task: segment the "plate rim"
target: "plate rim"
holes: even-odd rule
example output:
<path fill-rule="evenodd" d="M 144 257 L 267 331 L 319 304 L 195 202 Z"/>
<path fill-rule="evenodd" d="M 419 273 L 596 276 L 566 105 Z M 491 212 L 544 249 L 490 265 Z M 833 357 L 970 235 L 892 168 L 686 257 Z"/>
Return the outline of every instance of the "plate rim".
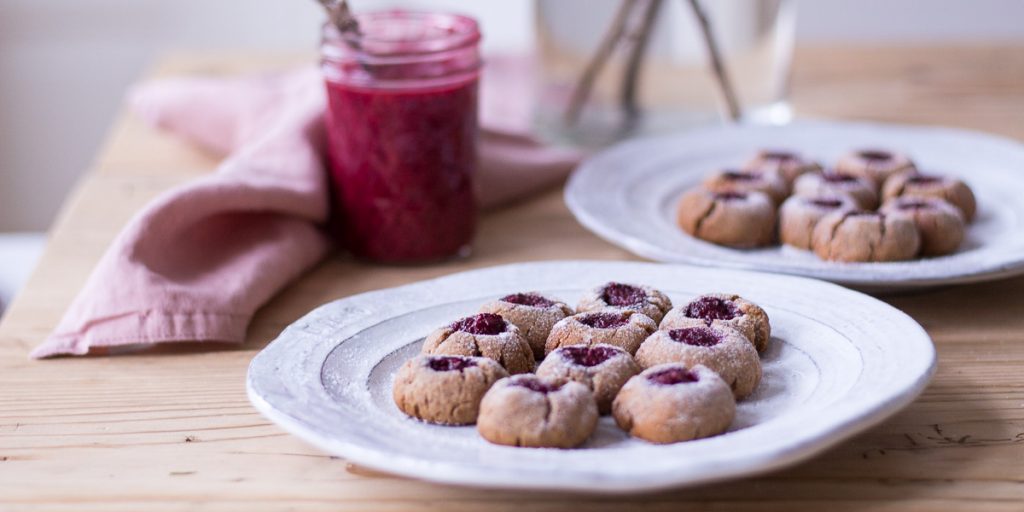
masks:
<path fill-rule="evenodd" d="M 334 305 L 353 300 L 366 300 L 376 295 L 385 295 L 406 288 L 426 286 L 436 281 L 487 272 L 500 272 L 515 267 L 543 265 L 613 265 L 655 267 L 686 267 L 696 271 L 707 271 L 707 268 L 693 265 L 599 260 L 550 260 L 507 264 L 464 271 L 384 289 L 370 291 L 331 301 L 315 308 L 288 326 L 253 358 L 247 370 L 246 391 L 251 403 L 264 416 L 288 432 L 319 448 L 362 466 L 414 479 L 477 488 L 562 491 L 592 494 L 627 494 L 693 486 L 769 472 L 798 463 L 822 452 L 880 423 L 914 401 L 925 389 L 936 371 L 937 357 L 934 343 L 923 328 L 906 313 L 871 296 L 825 281 L 796 276 L 730 269 L 714 269 L 715 272 L 756 275 L 762 278 L 801 282 L 831 288 L 834 292 L 852 294 L 887 309 L 914 331 L 913 336 L 929 350 L 921 354 L 926 369 L 900 392 L 894 393 L 856 414 L 850 414 L 830 424 L 823 424 L 812 434 L 804 434 L 802 443 L 770 449 L 756 459 L 749 457 L 725 471 L 713 472 L 708 477 L 678 479 L 666 478 L 649 482 L 638 482 L 634 479 L 604 480 L 596 489 L 593 482 L 583 481 L 571 482 L 559 481 L 523 483 L 499 479 L 489 479 L 479 473 L 468 479 L 465 474 L 472 469 L 454 463 L 430 461 L 431 473 L 426 475 L 408 467 L 424 461 L 368 447 L 336 437 L 327 438 L 302 421 L 277 408 L 259 389 L 257 374 L 274 352 L 285 348 L 285 344 L 303 342 L 301 337 L 287 338 L 291 329 L 323 315 Z M 327 355 L 344 341 L 322 341 L 318 344 L 332 343 Z"/>
<path fill-rule="evenodd" d="M 948 136 L 982 138 L 1001 144 L 1016 147 L 1024 156 L 1024 144 L 1011 138 L 979 131 L 945 126 L 922 125 L 862 121 L 844 121 L 813 119 L 800 119 L 787 124 L 775 126 L 746 124 L 717 126 L 673 133 L 633 138 L 608 147 L 590 155 L 575 168 L 568 179 L 563 191 L 563 198 L 567 207 L 578 222 L 591 232 L 607 242 L 624 249 L 638 256 L 662 263 L 689 264 L 699 266 L 774 273 L 817 279 L 865 290 L 892 291 L 993 281 L 1024 274 L 1024 251 L 1017 253 L 1004 253 L 1000 261 L 958 272 L 953 272 L 944 277 L 917 277 L 909 275 L 892 278 L 861 278 L 837 276 L 829 271 L 802 270 L 762 263 L 715 259 L 682 253 L 676 254 L 664 247 L 659 247 L 632 234 L 607 225 L 582 204 L 577 191 L 585 173 L 599 160 L 631 147 L 656 141 L 754 129 L 786 129 L 797 126 L 802 127 L 828 126 L 855 129 L 897 129 L 936 133 Z"/>

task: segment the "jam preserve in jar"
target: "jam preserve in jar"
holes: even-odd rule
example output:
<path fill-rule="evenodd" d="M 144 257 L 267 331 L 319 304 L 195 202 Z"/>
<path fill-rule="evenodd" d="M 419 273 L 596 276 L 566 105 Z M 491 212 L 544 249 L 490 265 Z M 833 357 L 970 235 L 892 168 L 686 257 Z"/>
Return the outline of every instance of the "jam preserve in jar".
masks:
<path fill-rule="evenodd" d="M 474 19 L 459 15 L 398 11 L 385 11 L 358 15 L 360 35 L 342 35 L 331 25 L 324 26 L 321 67 L 325 79 L 328 102 L 326 122 L 336 222 L 343 246 L 360 258 L 373 261 L 401 263 L 439 260 L 468 252 L 477 220 L 473 183 L 476 161 L 478 81 L 481 64 L 478 47 L 480 32 Z"/>

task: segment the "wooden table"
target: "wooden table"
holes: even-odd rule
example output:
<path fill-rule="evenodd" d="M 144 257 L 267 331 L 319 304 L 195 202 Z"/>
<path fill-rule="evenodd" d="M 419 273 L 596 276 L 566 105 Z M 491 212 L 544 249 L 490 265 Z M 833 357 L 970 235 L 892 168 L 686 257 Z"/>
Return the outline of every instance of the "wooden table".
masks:
<path fill-rule="evenodd" d="M 365 471 L 321 453 L 269 423 L 250 406 L 243 387 L 247 363 L 282 328 L 318 304 L 347 295 L 472 268 L 517 261 L 564 258 L 633 259 L 630 255 L 586 232 L 570 216 L 556 191 L 486 216 L 471 260 L 427 267 L 372 267 L 333 257 L 285 290 L 259 312 L 243 347 L 178 344 L 132 355 L 27 362 L 26 355 L 50 331 L 117 230 L 154 195 L 213 169 L 216 161 L 145 127 L 129 115 L 122 115 L 91 171 L 85 174 L 64 206 L 38 269 L 0 326 L 0 508 L 12 510 L 33 508 L 115 510 L 361 509 L 388 510 L 573 510 L 585 505 L 600 510 L 622 510 L 626 504 L 650 510 L 708 509 L 779 510 L 1024 510 L 1024 278 L 884 298 L 922 323 L 937 343 L 940 361 L 936 378 L 919 401 L 884 424 L 806 463 L 761 477 L 673 492 L 619 498 L 469 490 L 406 480 Z M 946 48 L 806 49 L 797 54 L 793 99 L 799 114 L 956 125 L 1024 139 L 1024 47 L 950 47 Z M 295 58 L 183 57 L 166 59 L 155 73 L 224 72 L 279 66 Z"/>

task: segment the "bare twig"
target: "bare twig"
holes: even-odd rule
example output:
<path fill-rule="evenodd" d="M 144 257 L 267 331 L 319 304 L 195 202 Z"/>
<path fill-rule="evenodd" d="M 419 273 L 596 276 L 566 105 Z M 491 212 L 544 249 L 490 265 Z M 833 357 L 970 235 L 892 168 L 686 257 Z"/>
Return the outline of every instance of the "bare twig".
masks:
<path fill-rule="evenodd" d="M 639 27 L 627 37 L 631 46 L 622 85 L 620 101 L 624 111 L 629 118 L 635 118 L 639 112 L 637 101 L 637 92 L 639 77 L 648 44 L 651 38 L 654 22 L 664 0 L 648 0 Z"/>
<path fill-rule="evenodd" d="M 571 125 L 577 121 L 581 110 L 588 98 L 598 74 L 607 62 L 613 51 L 621 39 L 631 12 L 638 0 L 623 0 L 613 19 L 611 24 L 602 39 L 595 54 L 591 57 L 573 90 L 565 116 L 565 123 Z"/>
<path fill-rule="evenodd" d="M 714 74 L 726 103 L 730 117 L 734 121 L 740 120 L 742 113 L 738 100 L 720 55 L 708 17 L 700 5 L 698 0 L 687 0 L 701 28 L 702 34 Z"/>

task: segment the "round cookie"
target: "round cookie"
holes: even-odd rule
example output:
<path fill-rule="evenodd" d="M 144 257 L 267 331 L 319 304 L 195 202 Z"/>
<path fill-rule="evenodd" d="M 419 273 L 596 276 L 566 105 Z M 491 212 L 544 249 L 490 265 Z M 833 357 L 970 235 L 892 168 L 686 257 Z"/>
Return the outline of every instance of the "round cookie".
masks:
<path fill-rule="evenodd" d="M 577 305 L 577 312 L 581 313 L 607 309 L 627 309 L 637 311 L 646 315 L 656 322 L 660 322 L 664 315 L 672 307 L 671 300 L 663 293 L 649 286 L 610 282 L 591 290 L 583 296 Z"/>
<path fill-rule="evenodd" d="M 588 387 L 577 382 L 557 379 L 545 379 L 532 375 L 518 375 L 498 381 L 487 393 L 481 402 L 477 425 L 478 431 L 483 438 L 492 443 L 511 446 L 569 448 L 582 444 L 595 430 L 598 419 L 598 409 L 593 394 Z"/>
<path fill-rule="evenodd" d="M 760 192 L 749 192 L 745 193 L 731 192 L 717 193 L 698 187 L 685 192 L 677 205 L 677 224 L 687 233 L 693 236 L 716 244 L 739 248 L 750 248 L 768 245 L 772 242 L 775 229 L 776 208 L 770 197 Z"/>
<path fill-rule="evenodd" d="M 449 425 L 466 425 L 475 423 L 483 396 L 495 382 L 508 376 L 507 371 L 492 359 L 480 357 L 420 355 L 407 361 L 397 372 L 393 388 L 393 398 L 398 408 L 408 415 L 428 422 Z"/>
<path fill-rule="evenodd" d="M 632 355 L 646 338 L 657 329 L 657 322 L 642 313 L 626 309 L 621 310 L 611 309 L 580 313 L 566 318 L 555 324 L 546 342 L 545 353 L 549 354 L 560 347 L 579 345 L 593 346 L 599 344 L 609 344 L 623 349 Z"/>
<path fill-rule="evenodd" d="M 760 150 L 757 155 L 744 166 L 744 170 L 767 172 L 773 172 L 781 176 L 790 187 L 799 176 L 807 173 L 818 172 L 822 170 L 821 165 L 816 162 L 806 159 L 796 152 L 783 150 Z"/>
<path fill-rule="evenodd" d="M 761 379 L 762 370 L 758 352 L 746 337 L 732 328 L 701 325 L 669 330 L 660 330 L 651 335 L 637 351 L 636 360 L 641 367 L 648 368 L 667 363 L 680 363 L 687 367 L 703 365 L 716 372 L 729 386 L 737 399 L 741 399 L 749 395 L 755 390 Z"/>
<path fill-rule="evenodd" d="M 921 248 L 920 252 L 922 256 L 938 256 L 952 253 L 959 247 L 965 235 L 965 223 L 960 210 L 942 199 L 933 198 L 901 196 L 893 198 L 886 202 L 879 211 L 891 216 L 903 215 L 908 217 L 916 226 L 921 236 Z"/>
<path fill-rule="evenodd" d="M 526 292 L 508 295 L 487 303 L 481 307 L 480 312 L 497 314 L 516 326 L 529 344 L 537 361 L 544 357 L 544 349 L 547 338 L 555 323 L 573 314 L 572 310 L 567 304 L 536 292 Z"/>
<path fill-rule="evenodd" d="M 878 262 L 908 260 L 916 256 L 920 248 L 920 234 L 912 221 L 904 216 L 895 216 L 866 211 L 835 212 L 824 217 L 815 228 L 812 238 L 812 248 L 819 257 L 826 260 L 845 262 Z"/>
<path fill-rule="evenodd" d="M 880 187 L 890 177 L 902 172 L 915 170 L 915 164 L 905 155 L 881 149 L 862 149 L 850 153 L 840 158 L 836 165 L 836 169 L 840 172 L 869 179 L 874 182 L 876 187 Z"/>
<path fill-rule="evenodd" d="M 536 375 L 543 378 L 566 379 L 581 383 L 592 389 L 600 414 L 608 414 L 611 410 L 611 404 L 620 389 L 628 379 L 640 372 L 640 367 L 629 353 L 618 347 L 605 344 L 598 344 L 593 346 L 578 345 L 559 348 L 551 353 L 538 367 Z"/>
<path fill-rule="evenodd" d="M 428 354 L 486 357 L 497 361 L 511 374 L 532 372 L 535 367 L 535 360 L 529 344 L 522 336 L 518 328 L 498 315 L 490 313 L 482 313 L 463 318 L 450 325 L 437 329 L 425 339 L 421 353 Z"/>
<path fill-rule="evenodd" d="M 668 313 L 660 326 L 661 331 L 704 325 L 719 328 L 732 328 L 747 338 L 758 352 L 763 352 L 768 346 L 771 336 L 771 328 L 768 315 L 760 306 L 737 295 L 716 293 L 698 296 L 685 305 L 676 308 Z"/>
<path fill-rule="evenodd" d="M 974 218 L 976 211 L 976 199 L 972 191 L 963 181 L 953 177 L 929 175 L 914 173 L 903 173 L 892 177 L 885 182 L 882 193 L 884 201 L 899 196 L 923 198 L 934 198 L 943 199 L 961 210 L 965 221 L 969 222 Z"/>
<path fill-rule="evenodd" d="M 750 192 L 762 192 L 771 198 L 774 204 L 780 204 L 789 193 L 789 186 L 782 176 L 774 172 L 763 172 L 759 170 L 737 170 L 731 169 L 716 172 L 706 178 L 703 182 L 704 188 L 712 192 L 720 193 L 731 192 L 745 193 Z"/>
<path fill-rule="evenodd" d="M 655 443 L 664 444 L 692 440 L 719 434 L 727 430 L 735 417 L 736 405 L 734 397 L 728 385 L 712 370 L 703 366 L 689 368 L 676 362 L 652 367 L 632 378 L 625 384 L 613 403 L 613 414 L 617 424 L 631 435 Z"/>
<path fill-rule="evenodd" d="M 798 196 L 794 195 L 787 199 L 779 209 L 779 240 L 784 244 L 806 250 L 810 249 L 813 230 L 817 223 L 826 215 L 835 211 L 848 211 L 857 209 L 857 204 L 850 197 L 845 195 L 810 197 Z"/>
<path fill-rule="evenodd" d="M 832 172 L 804 174 L 797 179 L 794 185 L 794 195 L 806 197 L 837 196 L 846 195 L 855 201 L 861 209 L 875 209 L 878 205 L 878 195 L 875 184 L 869 179 L 846 173 Z"/>

